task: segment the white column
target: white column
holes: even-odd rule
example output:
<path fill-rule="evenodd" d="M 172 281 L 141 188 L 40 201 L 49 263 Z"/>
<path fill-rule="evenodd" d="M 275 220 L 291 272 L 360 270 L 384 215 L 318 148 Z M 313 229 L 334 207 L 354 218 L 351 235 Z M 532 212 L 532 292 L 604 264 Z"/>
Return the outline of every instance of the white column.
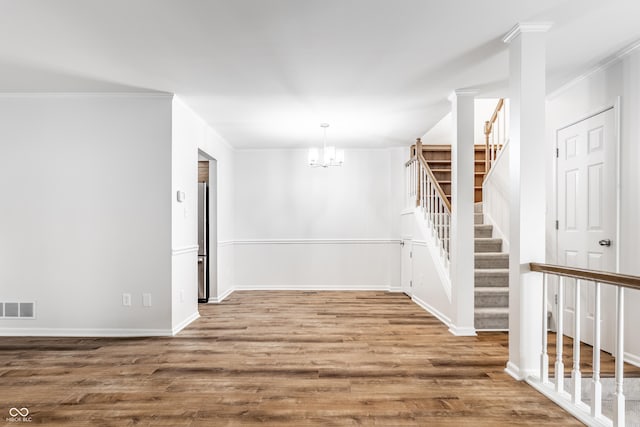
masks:
<path fill-rule="evenodd" d="M 474 176 L 474 101 L 475 91 L 465 90 L 456 90 L 449 98 L 452 108 L 453 129 L 452 148 L 452 210 L 450 234 L 450 266 L 452 290 L 452 299 L 454 310 L 450 332 L 455 335 L 463 336 L 476 335 L 474 324 Z"/>
<path fill-rule="evenodd" d="M 509 360 L 506 371 L 519 380 L 538 373 L 541 350 L 541 313 L 538 303 L 542 298 L 543 275 L 529 272 L 528 262 L 545 262 L 545 149 L 545 33 L 551 27 L 548 23 L 522 23 L 515 26 L 504 38 L 504 42 L 509 44 L 510 116 L 510 184 L 509 301 Z"/>

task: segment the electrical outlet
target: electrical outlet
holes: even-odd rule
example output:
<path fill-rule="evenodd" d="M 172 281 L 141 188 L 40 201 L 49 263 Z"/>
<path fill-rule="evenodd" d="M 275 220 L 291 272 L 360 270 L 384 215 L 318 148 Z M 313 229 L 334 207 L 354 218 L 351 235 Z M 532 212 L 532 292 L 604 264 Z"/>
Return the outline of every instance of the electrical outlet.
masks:
<path fill-rule="evenodd" d="M 143 306 L 147 307 L 151 307 L 152 305 L 151 294 L 149 293 L 143 293 Z"/>
<path fill-rule="evenodd" d="M 122 302 L 123 306 L 131 306 L 131 294 L 127 293 L 123 293 L 122 296 Z"/>

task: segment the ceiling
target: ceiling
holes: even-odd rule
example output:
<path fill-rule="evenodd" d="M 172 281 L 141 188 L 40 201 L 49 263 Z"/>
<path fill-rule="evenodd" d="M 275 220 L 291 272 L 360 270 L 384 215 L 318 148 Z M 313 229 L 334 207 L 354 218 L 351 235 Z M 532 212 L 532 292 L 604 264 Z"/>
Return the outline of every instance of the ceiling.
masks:
<path fill-rule="evenodd" d="M 549 21 L 555 23 L 548 35 L 547 67 L 549 92 L 640 37 L 640 3 L 636 0 L 243 0 L 0 0 L 0 92 L 90 92 L 159 91 L 176 93 L 236 148 L 305 147 L 319 142 L 321 135 L 320 122 L 330 122 L 329 142 L 348 147 L 379 147 L 408 145 L 438 122 L 449 109 L 447 97 L 454 88 L 477 88 L 484 97 L 507 95 L 507 51 L 501 37 L 518 21 Z"/>

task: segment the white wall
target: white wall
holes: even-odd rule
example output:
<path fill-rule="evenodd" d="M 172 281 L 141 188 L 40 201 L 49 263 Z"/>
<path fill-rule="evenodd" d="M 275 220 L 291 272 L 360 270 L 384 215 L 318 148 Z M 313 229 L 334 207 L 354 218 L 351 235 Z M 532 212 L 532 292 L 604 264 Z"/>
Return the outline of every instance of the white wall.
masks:
<path fill-rule="evenodd" d="M 637 261 L 638 256 L 637 243 L 640 239 L 640 226 L 637 221 L 640 216 L 640 154 L 640 91 L 640 49 L 579 81 L 548 99 L 547 112 L 547 129 L 546 148 L 549 161 L 548 170 L 555 170 L 554 152 L 555 148 L 555 130 L 571 123 L 603 107 L 615 104 L 617 97 L 621 97 L 621 120 L 620 175 L 621 179 L 620 232 L 619 240 L 620 248 L 619 264 L 621 273 L 640 275 L 640 265 Z M 640 323 L 640 311 L 631 309 L 640 305 L 640 292 L 627 290 L 626 295 L 626 351 L 630 353 L 635 363 L 640 363 L 640 340 L 632 326 Z M 551 262 L 556 262 L 556 234 L 554 224 L 556 218 L 555 175 L 548 174 L 546 178 L 547 196 L 547 259 Z"/>
<path fill-rule="evenodd" d="M 489 98 L 485 99 L 481 98 L 476 98 L 474 104 L 474 145 L 485 145 L 484 122 L 490 119 L 498 103 L 498 99 Z M 453 125 L 451 112 L 449 112 L 435 125 L 422 136 L 422 143 L 428 145 L 452 145 L 452 135 L 451 130 Z"/>
<path fill-rule="evenodd" d="M 308 167 L 306 150 L 238 150 L 235 174 L 235 231 L 235 282 L 238 289 L 256 288 L 337 289 L 379 289 L 400 288 L 400 234 L 398 217 L 403 207 L 404 175 L 402 165 L 406 159 L 406 148 L 367 150 L 345 150 L 346 161 L 342 167 L 324 169 Z"/>
<path fill-rule="evenodd" d="M 177 97 L 173 101 L 173 133 L 174 137 L 173 186 L 173 252 L 188 252 L 174 256 L 173 289 L 173 300 L 174 312 L 173 327 L 177 328 L 192 318 L 197 307 L 197 279 L 195 267 L 197 260 L 197 174 L 198 149 L 216 161 L 217 180 L 209 184 L 216 185 L 217 211 L 210 213 L 217 218 L 217 242 L 210 240 L 210 248 L 217 243 L 217 270 L 211 259 L 212 266 L 209 270 L 211 274 L 217 274 L 217 278 L 211 278 L 211 302 L 218 302 L 232 291 L 234 282 L 234 249 L 233 245 L 234 229 L 234 151 L 229 144 Z M 187 193 L 186 203 L 178 203 L 175 194 L 179 189 Z M 181 290 L 185 293 L 184 303 L 180 297 Z M 187 248 L 196 248 L 190 253 Z M 188 212 L 185 218 L 184 209 Z"/>
<path fill-rule="evenodd" d="M 424 219 L 424 215 L 419 208 L 403 211 L 401 222 L 403 238 L 411 240 L 413 256 L 410 261 L 411 263 L 412 297 L 416 303 L 437 317 L 448 326 L 452 326 L 452 320 L 455 313 L 455 307 L 453 307 L 451 281 L 448 272 L 445 268 L 440 255 L 440 251 L 434 238 Z"/>
<path fill-rule="evenodd" d="M 198 245 L 197 240 L 197 208 L 198 154 L 197 143 L 202 137 L 203 133 L 201 121 L 175 97 L 172 104 L 172 201 L 171 205 L 172 229 L 172 326 L 176 331 L 198 315 L 197 294 L 198 283 L 197 266 Z M 177 201 L 177 191 L 185 192 L 185 199 L 182 203 Z"/>
<path fill-rule="evenodd" d="M 31 95 L 0 95 L 0 269 L 0 301 L 37 301 L 37 316 L 36 320 L 16 320 L 0 319 L 0 335 L 56 335 L 165 334 L 171 330 L 171 217 L 169 208 L 171 189 L 171 97 L 166 95 Z M 142 293 L 152 293 L 152 307 L 142 307 Z M 132 294 L 132 305 L 126 308 L 122 303 L 122 293 Z"/>

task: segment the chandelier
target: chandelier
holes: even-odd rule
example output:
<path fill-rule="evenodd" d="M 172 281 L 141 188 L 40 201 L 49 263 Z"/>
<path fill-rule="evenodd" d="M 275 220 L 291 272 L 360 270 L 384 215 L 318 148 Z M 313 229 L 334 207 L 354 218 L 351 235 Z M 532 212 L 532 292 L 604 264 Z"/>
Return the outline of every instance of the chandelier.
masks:
<path fill-rule="evenodd" d="M 308 156 L 308 162 L 311 167 L 321 167 L 326 168 L 330 166 L 341 166 L 344 162 L 344 150 L 336 150 L 335 146 L 326 146 L 327 137 L 326 133 L 329 126 L 328 122 L 319 124 L 323 129 L 323 146 L 321 150 L 314 147 L 309 149 Z"/>

